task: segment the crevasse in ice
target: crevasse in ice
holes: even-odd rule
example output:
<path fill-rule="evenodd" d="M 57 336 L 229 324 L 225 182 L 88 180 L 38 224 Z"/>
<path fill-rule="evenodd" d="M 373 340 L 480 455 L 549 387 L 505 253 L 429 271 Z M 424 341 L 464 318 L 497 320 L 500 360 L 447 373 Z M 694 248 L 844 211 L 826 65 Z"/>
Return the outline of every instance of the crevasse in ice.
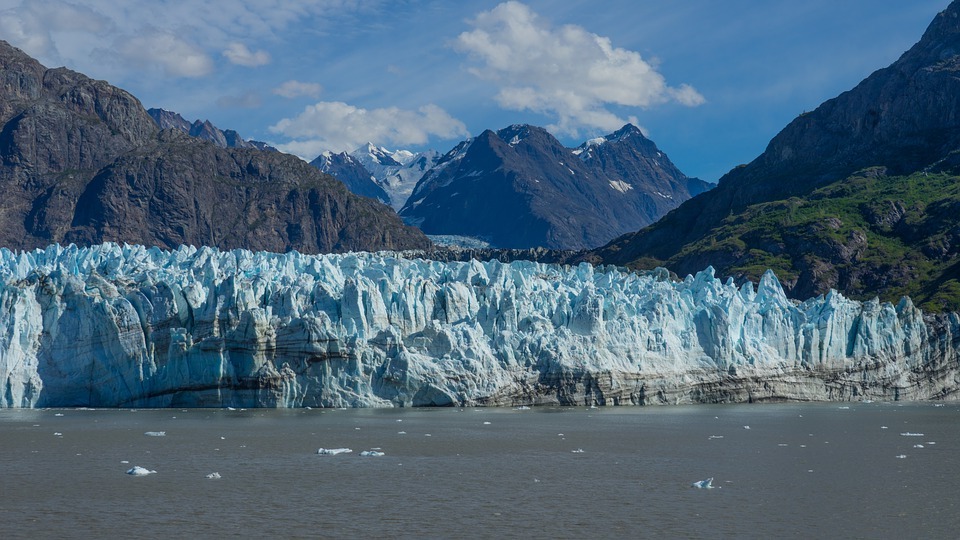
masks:
<path fill-rule="evenodd" d="M 4 407 L 90 406 L 366 406 L 680 403 L 796 399 L 926 399 L 956 395 L 959 322 L 956 315 L 925 319 L 907 298 L 895 304 L 852 301 L 835 292 L 802 302 L 789 301 L 773 273 L 766 273 L 758 285 L 721 282 L 710 268 L 677 283 L 662 270 L 641 274 L 585 264 L 570 267 L 524 262 L 436 262 L 384 254 L 298 255 L 183 247 L 175 251 L 105 244 L 88 248 L 54 246 L 22 254 L 0 249 L 0 404 Z"/>

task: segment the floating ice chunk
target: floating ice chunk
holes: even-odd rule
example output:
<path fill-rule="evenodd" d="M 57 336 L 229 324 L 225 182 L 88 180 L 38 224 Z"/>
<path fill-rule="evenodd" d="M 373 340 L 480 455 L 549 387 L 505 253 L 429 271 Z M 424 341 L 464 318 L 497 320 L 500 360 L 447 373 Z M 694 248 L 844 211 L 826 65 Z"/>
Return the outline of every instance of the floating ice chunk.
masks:
<path fill-rule="evenodd" d="M 146 436 L 157 437 L 161 437 L 166 436 L 166 435 L 165 431 L 148 431 L 143 434 Z"/>
<path fill-rule="evenodd" d="M 123 460 L 119 463 L 124 464 L 129 464 L 129 461 L 127 460 Z"/>
<path fill-rule="evenodd" d="M 385 453 L 381 451 L 370 450 L 368 451 L 363 451 L 358 455 L 365 457 L 380 457 L 385 455 Z"/>
<path fill-rule="evenodd" d="M 924 448 L 924 445 L 922 444 L 917 444 L 913 445 L 913 448 Z"/>
<path fill-rule="evenodd" d="M 722 439 L 725 437 L 721 435 L 711 435 L 707 438 L 710 439 Z"/>
<path fill-rule="evenodd" d="M 62 432 L 54 432 L 54 436 L 58 436 L 62 437 L 63 436 Z"/>
<path fill-rule="evenodd" d="M 573 453 L 584 453 L 584 450 L 581 448 L 579 448 L 575 450 L 570 451 Z"/>
<path fill-rule="evenodd" d="M 207 475 L 206 476 L 207 479 L 221 479 L 221 475 L 217 472 L 214 472 Z"/>
<path fill-rule="evenodd" d="M 923 433 L 903 432 L 902 431 L 901 436 L 910 437 L 921 437 L 925 435 Z"/>
<path fill-rule="evenodd" d="M 744 424 L 743 429 L 748 430 L 752 428 L 748 425 L 745 425 Z"/>
<path fill-rule="evenodd" d="M 692 487 L 700 489 L 711 489 L 714 487 L 712 486 L 713 476 L 704 480 L 697 481 L 692 483 L 691 486 Z"/>
<path fill-rule="evenodd" d="M 485 421 L 484 420 L 483 425 L 491 425 L 491 422 L 487 421 Z"/>
<path fill-rule="evenodd" d="M 902 454 L 895 456 L 897 459 L 905 459 L 907 456 L 905 454 Z"/>
<path fill-rule="evenodd" d="M 514 408 L 514 410 L 528 410 L 532 409 L 528 406 L 521 406 Z"/>
<path fill-rule="evenodd" d="M 321 448 L 317 450 L 317 454 L 324 455 L 336 455 L 344 453 L 349 453 L 353 450 L 349 448 L 333 448 L 329 449 L 325 448 Z"/>
<path fill-rule="evenodd" d="M 404 435 L 408 433 L 405 431 L 400 431 L 399 430 L 398 434 Z"/>
<path fill-rule="evenodd" d="M 145 476 L 150 474 L 154 474 L 157 472 L 154 470 L 149 470 L 143 467 L 139 466 L 134 466 L 134 467 L 126 471 L 126 474 L 136 476 Z"/>
<path fill-rule="evenodd" d="M 62 413 L 57 413 L 53 416 L 59 417 L 63 417 L 65 415 Z"/>
<path fill-rule="evenodd" d="M 848 410 L 851 408 L 848 406 L 841 406 L 837 408 L 840 410 Z"/>
<path fill-rule="evenodd" d="M 880 429 L 888 429 L 888 426 L 881 426 Z"/>

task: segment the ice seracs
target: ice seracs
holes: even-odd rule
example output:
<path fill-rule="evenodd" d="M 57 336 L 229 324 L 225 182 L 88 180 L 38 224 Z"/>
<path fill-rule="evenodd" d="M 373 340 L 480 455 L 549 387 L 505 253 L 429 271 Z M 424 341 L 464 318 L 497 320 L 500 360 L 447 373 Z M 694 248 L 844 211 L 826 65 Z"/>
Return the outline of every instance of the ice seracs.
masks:
<path fill-rule="evenodd" d="M 691 485 L 691 487 L 701 489 L 713 489 L 712 483 L 714 478 L 712 477 L 706 479 L 694 482 Z"/>
<path fill-rule="evenodd" d="M 788 299 L 773 273 L 766 273 L 757 285 L 717 280 L 711 268 L 676 282 L 664 270 L 635 274 L 611 267 L 549 265 L 529 262 L 437 262 L 385 254 L 301 255 L 185 247 L 172 251 L 106 244 L 89 248 L 55 246 L 22 254 L 0 249 L 0 401 L 1 407 L 307 407 L 578 404 L 585 405 L 685 403 L 797 399 L 801 400 L 924 399 L 957 395 L 960 317 L 926 317 L 906 298 L 896 305 L 848 300 L 835 292 L 801 302 Z"/>

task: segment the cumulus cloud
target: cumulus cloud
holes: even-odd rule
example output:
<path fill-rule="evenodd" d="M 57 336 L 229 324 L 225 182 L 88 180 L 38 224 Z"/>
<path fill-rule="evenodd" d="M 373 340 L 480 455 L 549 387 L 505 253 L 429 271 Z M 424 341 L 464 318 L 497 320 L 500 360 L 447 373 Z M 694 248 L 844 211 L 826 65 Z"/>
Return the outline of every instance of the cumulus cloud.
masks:
<path fill-rule="evenodd" d="M 131 62 L 142 62 L 147 64 L 159 66 L 167 75 L 179 77 L 199 77 L 207 75 L 213 70 L 214 64 L 212 59 L 199 47 L 169 32 L 159 31 L 153 31 L 117 41 L 115 51 L 124 59 Z"/>
<path fill-rule="evenodd" d="M 64 49 L 64 53 L 70 53 L 78 36 L 102 33 L 112 25 L 107 17 L 88 8 L 56 0 L 45 2 L 30 2 L 0 10 L 0 34 L 7 40 L 22 48 L 31 54 L 58 61 L 63 57 L 59 49 Z M 55 35 L 63 36 L 58 47 Z"/>
<path fill-rule="evenodd" d="M 690 107 L 704 103 L 704 97 L 689 85 L 669 86 L 662 75 L 637 52 L 615 47 L 608 38 L 596 35 L 574 24 L 553 29 L 524 4 L 510 0 L 478 15 L 471 23 L 474 29 L 459 35 L 453 46 L 476 63 L 468 70 L 480 78 L 494 82 L 500 89 L 495 99 L 502 107 L 515 110 L 528 110 L 553 116 L 557 121 L 550 129 L 575 136 L 581 128 L 615 130 L 627 122 L 608 110 L 610 105 L 645 108 L 673 101 Z"/>
<path fill-rule="evenodd" d="M 262 50 L 252 51 L 245 45 L 239 42 L 231 42 L 223 52 L 223 54 L 231 63 L 248 67 L 254 67 L 268 64 L 271 60 L 270 54 Z"/>
<path fill-rule="evenodd" d="M 290 99 L 300 97 L 307 97 L 318 98 L 322 90 L 322 85 L 315 83 L 311 83 L 294 80 L 288 80 L 272 90 L 274 94 Z"/>
<path fill-rule="evenodd" d="M 198 77 L 211 73 L 215 65 L 214 59 L 220 57 L 239 65 L 258 66 L 270 62 L 270 54 L 263 50 L 251 51 L 240 41 L 271 40 L 290 26 L 306 19 L 328 20 L 330 12 L 351 13 L 366 9 L 367 0 L 232 0 L 228 2 L 119 2 L 113 0 L 0 0 L 0 36 L 47 65 L 65 65 L 97 77 L 117 78 L 138 77 L 145 71 L 161 70 L 167 77 Z"/>
<path fill-rule="evenodd" d="M 371 109 L 360 108 L 341 102 L 319 102 L 308 107 L 296 117 L 282 120 L 270 127 L 271 132 L 283 135 L 294 141 L 278 145 L 280 149 L 310 159 L 327 150 L 338 152 L 354 150 L 365 142 L 402 146 L 412 146 L 425 144 L 431 136 L 454 138 L 468 135 L 464 123 L 454 118 L 441 108 L 431 103 L 416 110 L 405 110 L 394 107 Z"/>

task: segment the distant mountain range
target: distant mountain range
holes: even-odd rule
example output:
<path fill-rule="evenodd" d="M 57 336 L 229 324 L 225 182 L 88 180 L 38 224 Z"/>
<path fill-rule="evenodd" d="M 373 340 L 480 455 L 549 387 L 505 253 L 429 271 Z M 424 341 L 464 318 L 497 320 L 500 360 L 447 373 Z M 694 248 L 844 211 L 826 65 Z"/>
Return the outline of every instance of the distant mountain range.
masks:
<path fill-rule="evenodd" d="M 417 182 L 439 159 L 439 153 L 433 150 L 417 153 L 401 150 L 391 152 L 382 147 L 378 147 L 370 142 L 351 153 L 343 152 L 339 153 L 325 152 L 312 161 L 312 165 L 344 182 L 354 193 L 378 199 L 399 211 L 412 193 Z"/>
<path fill-rule="evenodd" d="M 929 310 L 960 310 L 960 5 L 956 1 L 936 17 L 918 43 L 887 68 L 876 71 L 851 90 L 802 115 L 785 127 L 754 162 L 728 172 L 714 190 L 688 201 L 654 225 L 619 238 L 595 253 L 593 260 L 644 268 L 662 265 L 684 276 L 712 264 L 721 275 L 757 280 L 768 267 L 775 270 L 790 294 L 806 298 L 835 288 L 855 297 L 895 300 L 906 293 Z"/>
<path fill-rule="evenodd" d="M 264 142 L 254 140 L 246 141 L 235 130 L 221 130 L 215 126 L 208 120 L 201 121 L 197 120 L 191 123 L 186 120 L 178 113 L 158 108 L 151 108 L 146 111 L 154 120 L 161 129 L 176 129 L 197 138 L 209 141 L 223 148 L 252 148 L 271 151 L 279 151 L 275 148 Z"/>
<path fill-rule="evenodd" d="M 400 212 L 406 222 L 417 226 L 429 234 L 458 235 L 481 238 L 500 248 L 528 248 L 581 249 L 599 246 L 621 234 L 648 225 L 684 201 L 711 188 L 712 184 L 682 174 L 659 149 L 634 126 L 628 124 L 615 133 L 589 141 L 575 149 L 566 148 L 543 128 L 527 125 L 514 125 L 495 132 L 488 130 L 476 137 L 462 142 L 426 171 Z"/>
<path fill-rule="evenodd" d="M 105 82 L 94 80 L 65 68 L 49 69 L 5 42 L 0 44 L 0 247 L 30 249 L 56 243 L 90 244 L 113 241 L 171 248 L 183 244 L 249 248 L 255 250 L 316 252 L 424 248 L 432 245 L 420 231 L 404 225 L 387 206 L 352 194 L 339 182 L 293 156 L 241 146 L 241 139 L 203 123 L 189 125 L 199 136 L 185 135 L 183 118 L 161 114 L 156 121 L 134 96 Z M 158 123 L 171 122 L 174 129 L 160 129 Z M 197 137 L 217 138 L 213 143 Z"/>

